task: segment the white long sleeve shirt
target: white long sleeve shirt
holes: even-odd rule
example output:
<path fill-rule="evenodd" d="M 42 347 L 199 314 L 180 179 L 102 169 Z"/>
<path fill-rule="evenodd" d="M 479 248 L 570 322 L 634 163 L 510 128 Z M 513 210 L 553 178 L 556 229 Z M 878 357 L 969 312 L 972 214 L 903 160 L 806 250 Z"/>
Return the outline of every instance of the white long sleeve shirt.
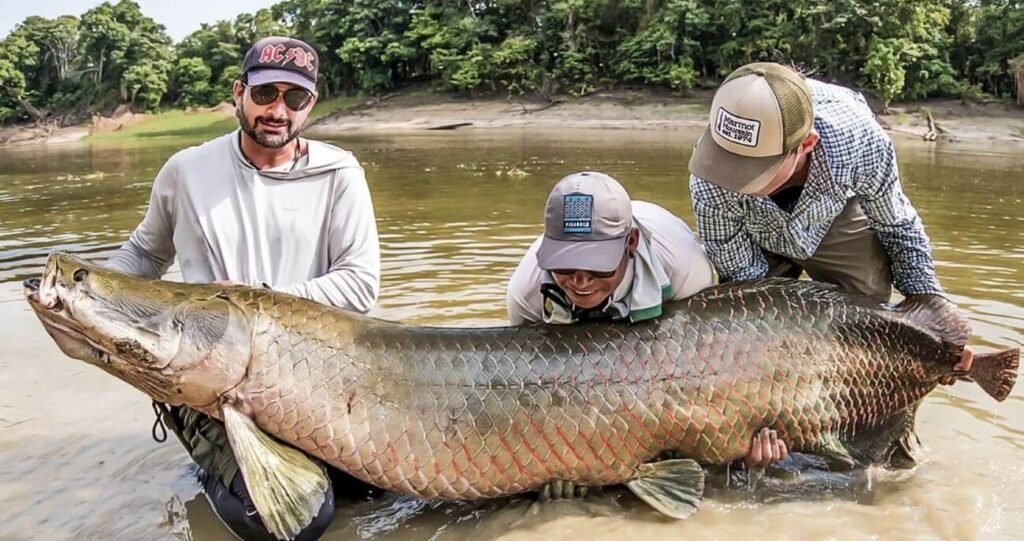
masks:
<path fill-rule="evenodd" d="M 234 281 L 250 285 L 268 284 L 274 289 L 323 303 L 366 313 L 378 299 L 380 279 L 380 250 L 372 201 L 362 167 L 351 153 L 323 142 L 309 141 L 307 156 L 294 165 L 268 170 L 257 170 L 244 158 L 239 145 L 239 131 L 235 132 L 178 152 L 168 160 L 154 181 L 147 213 L 128 241 L 107 261 L 107 265 L 127 273 L 154 278 L 161 277 L 177 256 L 184 282 Z"/>

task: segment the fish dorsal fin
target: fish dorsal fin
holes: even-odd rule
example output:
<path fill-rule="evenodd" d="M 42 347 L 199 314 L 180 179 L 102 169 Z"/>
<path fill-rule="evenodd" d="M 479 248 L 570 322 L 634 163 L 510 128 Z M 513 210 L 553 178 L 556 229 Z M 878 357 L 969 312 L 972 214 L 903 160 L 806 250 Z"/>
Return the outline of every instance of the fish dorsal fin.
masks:
<path fill-rule="evenodd" d="M 704 489 L 704 472 L 698 463 L 689 459 L 676 459 L 644 464 L 638 469 L 637 478 L 625 483 L 627 487 L 641 499 L 666 516 L 677 519 L 684 519 L 696 512 Z"/>
<path fill-rule="evenodd" d="M 260 430 L 251 419 L 227 403 L 222 408 L 228 438 L 254 505 L 267 528 L 277 539 L 288 540 L 295 538 L 316 516 L 323 504 L 328 484 L 325 472 L 302 452 L 278 442 Z"/>
<path fill-rule="evenodd" d="M 971 336 L 971 326 L 969 321 L 954 304 L 941 296 L 933 295 L 911 295 L 888 312 L 896 319 L 927 332 L 948 345 L 962 348 L 969 340 Z"/>

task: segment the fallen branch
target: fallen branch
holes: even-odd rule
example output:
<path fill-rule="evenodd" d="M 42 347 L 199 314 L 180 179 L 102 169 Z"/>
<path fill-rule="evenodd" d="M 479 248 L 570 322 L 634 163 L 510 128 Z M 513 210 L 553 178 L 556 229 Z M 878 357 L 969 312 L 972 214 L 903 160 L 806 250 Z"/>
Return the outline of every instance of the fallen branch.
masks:
<path fill-rule="evenodd" d="M 526 105 L 522 103 L 518 104 L 522 107 L 522 115 L 531 114 L 545 110 L 551 108 L 564 102 L 565 100 L 557 99 L 559 100 L 552 100 L 548 103 L 542 106 L 536 108 L 530 109 L 525 106 Z"/>
<path fill-rule="evenodd" d="M 1024 107 L 1024 55 L 1020 55 L 1010 61 L 1009 63 L 1014 73 L 1016 92 L 1016 102 L 1018 106 Z"/>

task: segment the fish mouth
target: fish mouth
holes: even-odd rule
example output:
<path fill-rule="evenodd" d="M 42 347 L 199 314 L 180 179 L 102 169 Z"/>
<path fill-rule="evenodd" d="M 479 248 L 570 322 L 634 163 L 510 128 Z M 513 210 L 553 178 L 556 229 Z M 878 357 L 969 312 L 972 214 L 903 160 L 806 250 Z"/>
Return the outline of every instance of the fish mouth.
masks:
<path fill-rule="evenodd" d="M 38 296 L 42 280 L 38 278 L 30 278 L 23 281 L 23 290 L 27 298 L 31 301 L 38 302 Z"/>
<path fill-rule="evenodd" d="M 75 358 L 96 364 L 109 364 L 112 360 L 111 355 L 80 330 L 76 328 L 70 313 L 66 305 L 59 295 L 54 295 L 54 301 L 50 304 L 45 303 L 41 297 L 41 288 L 43 284 L 43 280 L 39 278 L 31 278 L 23 281 L 23 290 L 26 298 L 30 305 L 36 313 L 44 329 L 65 353 Z"/>
<path fill-rule="evenodd" d="M 41 297 L 41 288 L 43 282 L 41 278 L 30 278 L 23 281 L 23 290 L 26 298 L 32 306 L 38 310 L 43 309 L 66 316 L 65 311 L 66 305 L 59 295 L 54 295 L 54 299 L 52 303 L 44 303 Z"/>

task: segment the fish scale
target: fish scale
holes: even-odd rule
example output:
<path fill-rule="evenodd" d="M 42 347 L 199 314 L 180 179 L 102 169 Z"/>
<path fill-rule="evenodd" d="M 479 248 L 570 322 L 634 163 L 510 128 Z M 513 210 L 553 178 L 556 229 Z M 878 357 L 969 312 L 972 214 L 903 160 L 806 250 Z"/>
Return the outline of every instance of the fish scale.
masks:
<path fill-rule="evenodd" d="M 762 426 L 773 426 L 794 450 L 816 451 L 829 433 L 845 439 L 877 426 L 885 418 L 908 414 L 936 383 L 954 359 L 933 339 L 929 342 L 873 309 L 847 302 L 832 288 L 809 285 L 738 285 L 725 285 L 671 308 L 663 317 L 645 324 L 481 329 L 414 328 L 352 316 L 281 295 L 269 304 L 261 291 L 239 301 L 261 311 L 248 376 L 238 390 L 253 410 L 260 428 L 374 485 L 427 498 L 470 499 L 526 491 L 558 478 L 595 486 L 631 480 L 637 467 L 665 450 L 676 450 L 703 463 L 723 463 L 745 456 L 751 436 Z M 332 427 L 333 438 L 315 437 L 308 427 Z M 907 382 L 907 372 L 917 372 L 921 383 Z"/>

